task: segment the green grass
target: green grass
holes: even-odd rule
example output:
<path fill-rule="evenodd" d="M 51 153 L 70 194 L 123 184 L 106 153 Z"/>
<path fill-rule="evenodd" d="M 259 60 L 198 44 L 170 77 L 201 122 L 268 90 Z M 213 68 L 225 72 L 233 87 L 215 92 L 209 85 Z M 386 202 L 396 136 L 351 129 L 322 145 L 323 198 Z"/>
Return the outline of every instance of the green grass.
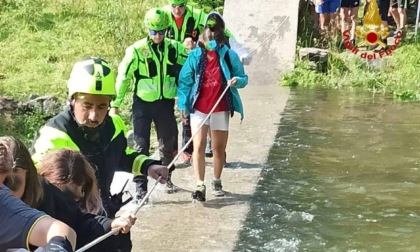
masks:
<path fill-rule="evenodd" d="M 64 102 L 67 97 L 66 83 L 73 64 L 80 59 L 90 56 L 97 56 L 108 60 L 115 70 L 125 54 L 125 49 L 136 41 L 146 36 L 146 31 L 143 25 L 144 13 L 152 7 L 159 7 L 167 4 L 166 0 L 53 0 L 0 0 L 0 96 L 7 96 L 26 102 L 30 94 L 45 95 L 54 95 Z M 37 113 L 28 115 L 17 115 L 14 119 L 4 117 L 0 121 L 0 135 L 14 135 L 29 143 L 35 131 L 46 122 Z M 224 0 L 206 0 L 204 1 L 189 1 L 189 3 L 207 11 L 214 9 L 222 11 Z M 131 99 L 128 93 L 121 109 L 123 117 L 129 126 L 130 105 Z"/>
<path fill-rule="evenodd" d="M 346 50 L 341 52 L 337 51 L 330 51 L 328 59 L 328 73 L 325 74 L 310 70 L 309 61 L 296 59 L 296 66 L 293 72 L 283 77 L 283 84 L 291 86 L 299 85 L 309 87 L 316 87 L 321 86 L 335 88 L 353 88 L 364 89 L 371 92 L 393 94 L 396 98 L 407 99 L 420 99 L 420 77 L 417 70 L 420 69 L 420 62 L 418 59 L 420 56 L 420 43 L 413 39 L 410 41 L 405 41 L 395 50 L 391 56 L 384 57 L 382 60 L 378 60 L 369 63 L 366 59 L 362 59 L 359 55 L 354 55 L 350 52 Z"/>

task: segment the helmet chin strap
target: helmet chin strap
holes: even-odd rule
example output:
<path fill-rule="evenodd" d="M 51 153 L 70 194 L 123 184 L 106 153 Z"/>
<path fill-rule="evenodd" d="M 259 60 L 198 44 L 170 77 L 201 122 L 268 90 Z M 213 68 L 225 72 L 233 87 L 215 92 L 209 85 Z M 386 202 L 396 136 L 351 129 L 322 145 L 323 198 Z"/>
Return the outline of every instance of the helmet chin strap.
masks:
<path fill-rule="evenodd" d="M 74 107 L 70 106 L 71 110 L 71 114 L 78 127 L 84 134 L 84 138 L 89 141 L 92 142 L 98 142 L 100 137 L 99 129 L 103 126 L 104 122 L 103 122 L 99 125 L 98 126 L 93 128 L 91 127 L 87 127 L 79 123 L 76 118 L 74 114 L 73 108 Z"/>

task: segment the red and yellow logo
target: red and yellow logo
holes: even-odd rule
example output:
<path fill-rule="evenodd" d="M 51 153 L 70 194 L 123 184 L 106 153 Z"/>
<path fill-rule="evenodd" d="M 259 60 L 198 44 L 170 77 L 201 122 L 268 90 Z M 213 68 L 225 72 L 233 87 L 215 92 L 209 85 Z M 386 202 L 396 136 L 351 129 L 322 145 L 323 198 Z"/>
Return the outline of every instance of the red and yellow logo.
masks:
<path fill-rule="evenodd" d="M 395 40 L 393 45 L 387 47 L 387 44 L 382 41 L 386 40 L 389 35 L 388 28 L 381 27 L 382 21 L 379 13 L 379 9 L 376 0 L 371 0 L 369 5 L 368 10 L 363 18 L 363 26 L 357 26 L 355 30 L 355 34 L 361 41 L 357 45 L 353 45 L 350 40 L 351 37 L 349 29 L 343 32 L 344 43 L 345 47 L 349 50 L 354 54 L 359 55 L 359 47 L 366 46 L 381 46 L 382 49 L 377 52 L 366 51 L 360 53 L 360 57 L 363 58 L 370 59 L 383 58 L 384 56 L 391 55 L 401 41 L 402 35 L 401 31 L 396 32 Z"/>

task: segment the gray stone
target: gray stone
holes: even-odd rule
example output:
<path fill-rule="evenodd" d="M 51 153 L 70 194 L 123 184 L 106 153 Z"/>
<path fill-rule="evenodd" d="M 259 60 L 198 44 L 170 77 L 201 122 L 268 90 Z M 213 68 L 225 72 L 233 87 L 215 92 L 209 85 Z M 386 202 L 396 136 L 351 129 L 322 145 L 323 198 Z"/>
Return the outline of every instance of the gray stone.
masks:
<path fill-rule="evenodd" d="M 0 115 L 2 115 L 6 113 L 7 112 L 12 112 L 16 110 L 19 106 L 19 105 L 18 101 L 14 100 L 13 98 L 5 97 L 0 97 Z"/>
<path fill-rule="evenodd" d="M 312 70 L 316 70 L 323 73 L 327 72 L 328 60 L 328 50 L 324 49 L 316 48 L 301 48 L 299 51 L 299 58 L 302 60 L 307 60 L 311 63 L 310 64 Z"/>
<path fill-rule="evenodd" d="M 43 96 L 39 97 L 38 95 L 30 94 L 30 100 L 25 102 L 23 101 L 16 100 L 12 98 L 6 97 L 0 97 L 0 115 L 7 113 L 23 114 L 35 112 L 47 116 L 47 117 L 52 116 L 60 112 L 64 106 L 62 102 L 59 101 L 57 97 L 51 96 Z"/>

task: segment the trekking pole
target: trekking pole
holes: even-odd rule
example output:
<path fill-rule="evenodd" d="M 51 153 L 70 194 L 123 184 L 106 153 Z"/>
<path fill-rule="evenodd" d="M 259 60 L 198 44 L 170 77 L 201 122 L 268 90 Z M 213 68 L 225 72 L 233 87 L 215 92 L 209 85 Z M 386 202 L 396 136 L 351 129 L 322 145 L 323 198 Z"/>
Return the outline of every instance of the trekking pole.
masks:
<path fill-rule="evenodd" d="M 173 166 L 176 161 L 180 156 L 182 153 L 188 146 L 193 140 L 193 139 L 197 134 L 198 132 L 209 118 L 216 108 L 219 103 L 226 93 L 230 86 L 228 84 L 212 108 L 205 118 L 201 123 L 198 128 L 198 129 L 187 142 L 184 146 L 177 154 L 171 162 L 167 167 L 169 167 Z M 85 245 L 79 249 L 74 252 L 83 252 L 94 246 L 104 240 L 113 235 L 114 235 L 118 234 L 121 230 L 121 228 L 115 228 L 113 229 L 107 233 L 97 238 L 91 242 Z M 163 177 L 159 176 L 153 186 L 147 193 L 143 198 L 139 204 L 131 211 L 135 216 L 139 210 L 144 204 L 154 190 L 157 185 L 161 179 Z"/>

